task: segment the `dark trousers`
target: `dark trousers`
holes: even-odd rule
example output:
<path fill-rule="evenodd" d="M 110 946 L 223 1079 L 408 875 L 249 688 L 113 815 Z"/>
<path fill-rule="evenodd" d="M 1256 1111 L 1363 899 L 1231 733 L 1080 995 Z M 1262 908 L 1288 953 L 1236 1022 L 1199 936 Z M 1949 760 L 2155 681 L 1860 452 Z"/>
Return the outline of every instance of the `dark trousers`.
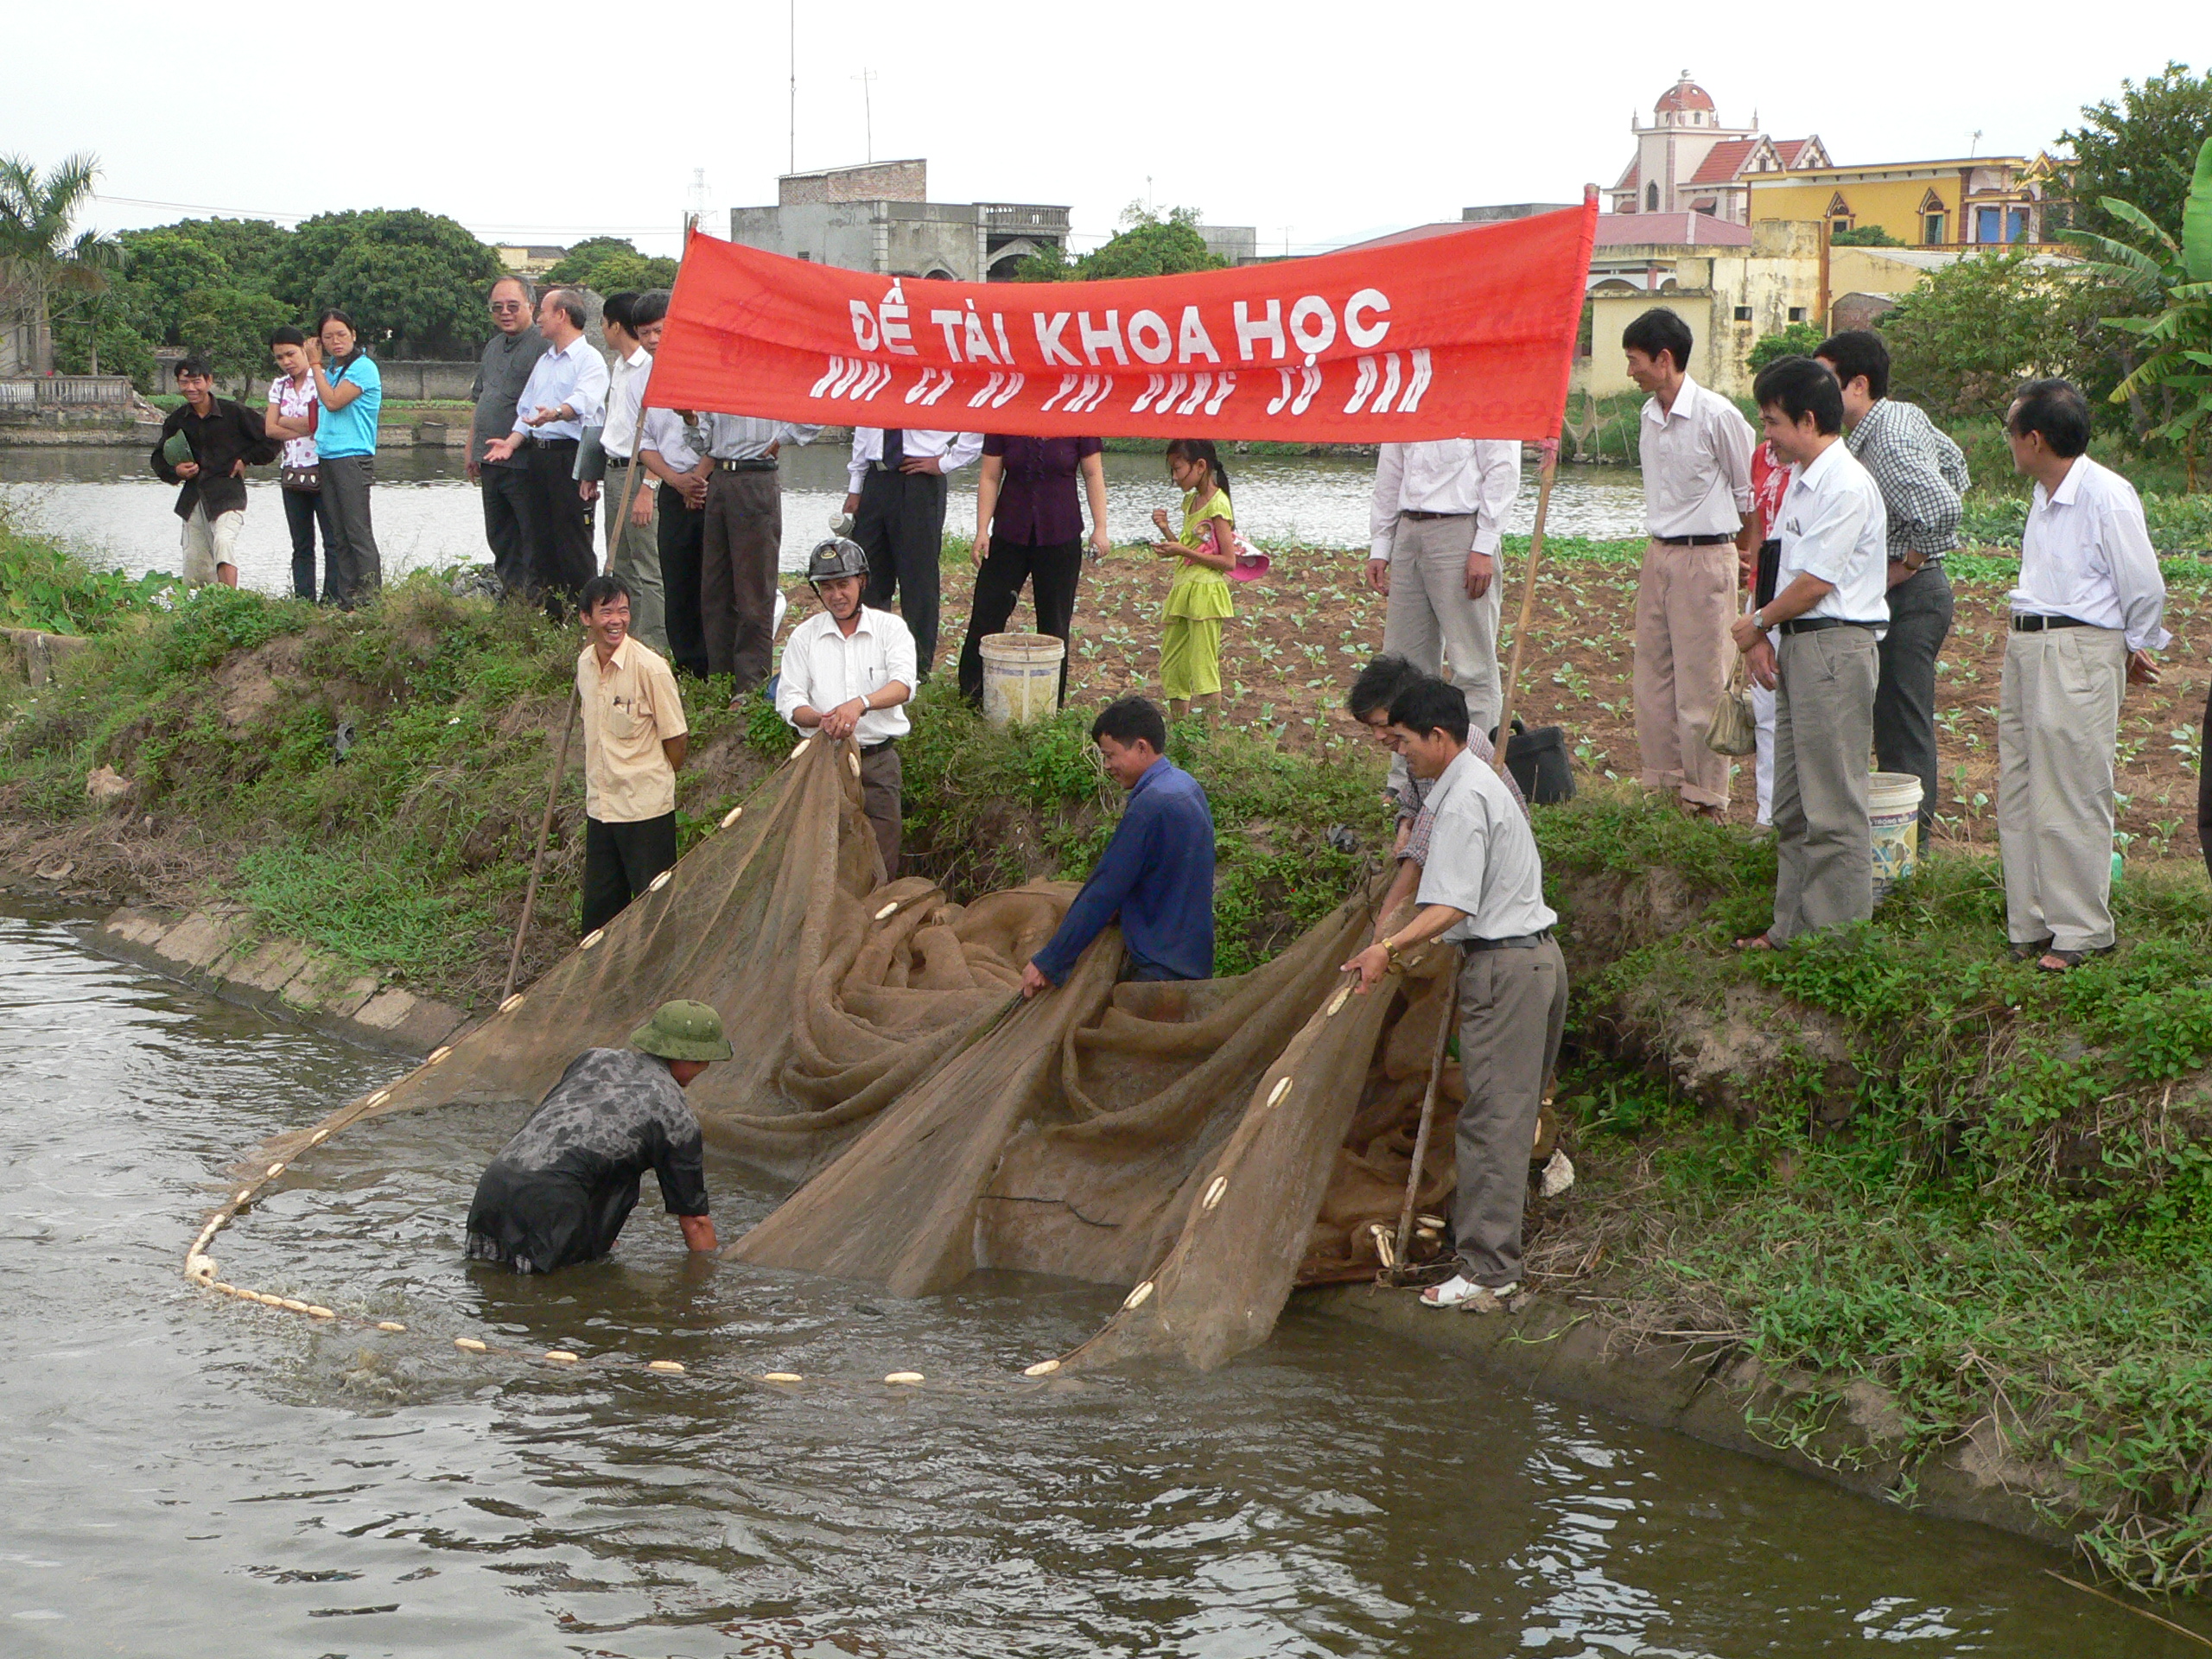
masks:
<path fill-rule="evenodd" d="M 1459 1052 L 1465 1096 L 1456 1126 L 1457 1193 L 1452 1218 L 1461 1271 L 1474 1283 L 1494 1290 L 1521 1281 L 1523 1217 L 1529 1163 L 1547 1077 L 1558 1057 L 1567 1001 L 1567 976 L 1559 945 L 1548 938 L 1530 948 L 1469 952 L 1459 973 Z"/>
<path fill-rule="evenodd" d="M 665 625 L 672 667 L 680 671 L 703 677 L 709 671 L 702 601 L 702 553 L 706 510 L 688 507 L 674 486 L 664 486 L 659 494 L 658 535 L 665 606 Z"/>
<path fill-rule="evenodd" d="M 531 588 L 529 550 L 535 538 L 534 499 L 527 465 L 504 466 L 486 464 L 479 469 L 486 539 L 493 556 L 495 574 L 505 590 L 520 594 Z"/>
<path fill-rule="evenodd" d="M 779 478 L 775 469 L 717 470 L 709 478 L 702 542 L 700 595 L 705 653 L 710 674 L 732 674 L 741 692 L 765 682 L 770 669 L 774 595 L 780 547 L 781 509 Z"/>
<path fill-rule="evenodd" d="M 970 703 L 981 707 L 983 679 L 980 642 L 989 634 L 1001 632 L 1011 616 L 1025 582 L 1031 582 L 1039 632 L 1071 644 L 1071 626 L 1082 569 L 1083 543 L 1080 537 L 1058 544 L 1035 546 L 1010 542 L 994 536 L 976 578 L 969 622 L 958 666 L 959 690 Z M 1061 703 L 1065 702 L 1068 662 L 1064 653 L 1059 683 Z"/>
<path fill-rule="evenodd" d="M 672 867 L 677 858 L 676 817 L 673 811 L 652 819 L 613 824 L 587 818 L 581 926 L 586 936 L 607 925 L 662 872 Z"/>
<path fill-rule="evenodd" d="M 334 602 L 334 539 L 329 513 L 321 491 L 296 491 L 280 490 L 291 541 L 293 590 L 297 596 L 313 602 L 316 598 L 316 537 L 319 525 L 323 552 L 324 582 L 321 596 L 325 603 Z"/>
<path fill-rule="evenodd" d="M 948 480 L 943 474 L 906 474 L 873 468 L 865 475 L 852 538 L 867 552 L 869 571 L 863 602 L 887 609 L 896 591 L 899 612 L 916 639 L 919 677 L 927 680 L 934 666 L 940 611 L 939 564 Z"/>
<path fill-rule="evenodd" d="M 887 881 L 899 879 L 903 817 L 903 766 L 894 741 L 860 757 L 864 814 L 874 833 L 883 861 Z"/>
<path fill-rule="evenodd" d="M 1935 702 L 1936 660 L 1953 623 L 1954 594 L 1939 560 L 1888 590 L 1890 620 L 1886 636 L 1878 644 L 1878 673 L 1873 710 L 1873 747 L 1879 770 L 1919 777 L 1923 786 L 1919 813 L 1922 847 L 1925 848 L 1937 804 L 1938 766 Z"/>
<path fill-rule="evenodd" d="M 372 454 L 320 458 L 321 499 L 331 539 L 325 544 L 333 599 L 342 608 L 350 609 L 374 597 L 381 588 L 380 554 L 373 533 L 371 503 L 374 464 Z"/>
<path fill-rule="evenodd" d="M 573 473 L 578 445 L 575 440 L 556 440 L 543 443 L 527 442 L 520 452 L 528 461 L 526 475 L 531 504 L 524 521 L 529 535 L 524 588 L 533 598 L 546 593 L 559 593 L 574 601 L 598 569 L 594 541 L 592 505 L 582 500 Z"/>

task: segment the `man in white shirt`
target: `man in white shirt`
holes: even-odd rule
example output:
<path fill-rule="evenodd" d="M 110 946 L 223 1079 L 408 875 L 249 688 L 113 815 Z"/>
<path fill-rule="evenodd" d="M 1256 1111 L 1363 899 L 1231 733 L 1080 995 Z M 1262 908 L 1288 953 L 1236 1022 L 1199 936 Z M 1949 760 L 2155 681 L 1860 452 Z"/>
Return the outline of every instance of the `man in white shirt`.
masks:
<path fill-rule="evenodd" d="M 601 422 L 609 381 L 607 365 L 583 333 L 588 313 L 575 292 L 550 289 L 538 304 L 537 326 L 549 347 L 535 362 L 518 402 L 514 424 L 507 437 L 487 441 L 482 460 L 502 464 L 522 452 L 527 461 L 531 512 L 524 517 L 529 545 L 527 578 L 534 597 L 543 594 L 550 609 L 557 607 L 559 594 L 575 599 L 596 570 L 590 505 L 582 499 L 574 475 L 582 426 Z"/>
<path fill-rule="evenodd" d="M 1390 707 L 1390 730 L 1414 778 L 1435 782 L 1402 851 L 1398 874 L 1380 909 L 1376 943 L 1342 966 L 1358 974 L 1362 994 L 1404 965 L 1404 954 L 1433 939 L 1463 947 L 1458 982 L 1459 1044 L 1465 1096 L 1457 1126 L 1458 1187 L 1452 1218 L 1459 1271 L 1452 1280 L 1423 1292 L 1424 1304 L 1490 1313 L 1510 1307 L 1522 1278 L 1522 1221 L 1529 1169 L 1546 1081 L 1560 1051 L 1568 988 L 1564 959 L 1550 932 L 1558 918 L 1543 900 L 1541 860 L 1528 819 L 1497 772 L 1469 750 L 1465 701 L 1454 687 L 1427 678 L 1401 692 Z M 1420 907 L 1406 919 L 1408 900 Z"/>
<path fill-rule="evenodd" d="M 600 445 L 604 464 L 606 569 L 624 578 L 635 600 L 634 636 L 664 658 L 670 655 L 664 589 L 655 517 L 658 493 L 650 472 L 640 472 L 632 486 L 630 470 L 637 454 L 643 401 L 666 312 L 666 294 L 652 292 L 609 296 L 603 318 L 610 344 L 627 347 L 614 365 Z M 580 483 L 588 500 L 602 486 Z"/>
<path fill-rule="evenodd" d="M 1631 688 L 1643 786 L 1677 791 L 1683 807 L 1695 816 L 1720 818 L 1729 801 L 1730 760 L 1707 748 L 1703 740 L 1726 681 L 1728 632 L 1737 610 L 1738 550 L 1756 553 L 1758 531 L 1752 510 L 1751 427 L 1731 401 L 1694 383 L 1686 371 L 1694 340 L 1688 325 L 1671 310 L 1657 307 L 1637 317 L 1623 333 L 1629 377 L 1650 395 L 1641 413 L 1639 442 L 1649 541 L 1638 580 Z"/>
<path fill-rule="evenodd" d="M 1867 806 L 1878 641 L 1887 626 L 1886 516 L 1879 486 L 1843 442 L 1841 391 L 1834 376 L 1810 357 L 1789 356 L 1769 364 L 1754 382 L 1764 434 L 1791 473 L 1778 514 L 1780 558 L 1774 599 L 1735 620 L 1732 637 L 1757 683 L 1777 689 L 1772 815 L 1778 853 L 1774 918 L 1764 933 L 1738 942 L 1740 948 L 1775 949 L 1805 933 L 1869 918 L 1872 912 L 1872 834 Z M 1767 631 L 1778 628 L 1782 638 L 1778 654 Z"/>
<path fill-rule="evenodd" d="M 1501 599 L 1495 565 L 1505 521 L 1519 487 L 1521 448 L 1519 442 L 1455 439 L 1380 445 L 1370 516 L 1370 586 L 1389 598 L 1382 647 L 1385 654 L 1403 657 L 1428 676 L 1441 676 L 1446 660 L 1467 702 L 1471 729 L 1487 734 L 1498 722 L 1502 697 L 1496 646 Z"/>
<path fill-rule="evenodd" d="M 2035 480 L 2023 542 L 2019 584 L 2010 595 L 2011 626 L 2000 690 L 1999 823 L 2010 938 L 2015 957 L 2057 973 L 2113 948 L 2116 936 L 2109 906 L 2116 730 L 2125 682 L 2153 684 L 2159 677 L 2152 655 L 2171 641 L 2162 622 L 2165 588 L 2137 493 L 2127 482 L 2086 455 L 2091 415 L 2082 392 L 2063 379 L 2037 379 L 2022 387 L 2004 422 L 2015 469 Z"/>
<path fill-rule="evenodd" d="M 733 675 L 738 694 L 730 707 L 769 677 L 772 642 L 772 612 L 780 553 L 781 503 L 778 457 L 784 444 L 810 442 L 820 427 L 715 412 L 705 420 L 709 470 L 702 527 L 700 606 L 709 673 Z"/>
<path fill-rule="evenodd" d="M 895 597 L 916 640 L 920 673 L 925 678 L 933 666 L 939 620 L 939 566 L 948 474 L 973 461 L 982 451 L 982 435 L 938 430 L 855 429 L 844 512 L 853 518 L 852 537 L 864 549 L 870 564 L 866 601 L 873 607 L 887 607 Z"/>
<path fill-rule="evenodd" d="M 903 807 L 903 769 L 895 744 L 910 728 L 905 709 L 917 682 L 917 654 L 912 633 L 900 617 L 861 602 L 869 567 L 864 550 L 849 538 L 831 537 L 817 545 L 810 558 L 807 575 L 825 609 L 796 626 L 785 649 L 776 699 L 778 713 L 801 730 L 817 730 L 833 741 L 855 741 L 860 758 L 864 811 L 875 834 L 887 881 L 898 875 Z"/>

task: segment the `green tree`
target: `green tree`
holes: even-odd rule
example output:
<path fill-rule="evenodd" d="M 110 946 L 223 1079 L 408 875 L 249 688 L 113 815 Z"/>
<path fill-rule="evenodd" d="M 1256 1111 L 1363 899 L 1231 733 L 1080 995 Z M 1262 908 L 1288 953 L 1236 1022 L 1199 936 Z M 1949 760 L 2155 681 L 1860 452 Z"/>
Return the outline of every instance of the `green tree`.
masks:
<path fill-rule="evenodd" d="M 1904 241 L 1888 233 L 1883 226 L 1877 225 L 1858 226 L 1833 233 L 1830 239 L 1832 246 L 1859 247 L 1899 247 L 1908 245 Z"/>
<path fill-rule="evenodd" d="M 90 200 L 98 173 L 97 159 L 82 153 L 68 157 L 43 176 L 28 162 L 17 156 L 0 157 L 0 307 L 29 321 L 32 339 L 29 368 L 35 373 L 49 373 L 54 366 L 53 310 L 57 295 L 97 291 L 105 285 L 120 260 L 115 241 L 90 230 L 72 235 L 73 221 Z"/>
<path fill-rule="evenodd" d="M 1789 324 L 1781 330 L 1761 336 L 1753 345 L 1748 355 L 1748 365 L 1755 373 L 1779 358 L 1790 355 L 1810 355 L 1827 336 L 1809 322 L 1800 321 Z"/>
<path fill-rule="evenodd" d="M 2192 77 L 2186 64 L 2170 61 L 2164 71 L 2141 86 L 2124 79 L 2120 99 L 2082 107 L 2082 125 L 2064 133 L 2060 141 L 2076 157 L 2071 175 L 2077 228 L 2112 238 L 2133 235 L 2138 226 L 2106 211 L 2106 197 L 2132 205 L 2164 232 L 2179 234 L 2183 204 L 2190 189 L 2190 162 L 2212 131 L 2212 73 Z"/>
<path fill-rule="evenodd" d="M 180 226 L 123 232 L 118 239 L 123 248 L 126 309 L 133 321 L 146 330 L 154 343 L 179 344 L 178 331 L 186 297 L 194 291 L 238 285 L 228 263 L 216 246 Z"/>
<path fill-rule="evenodd" d="M 1162 275 L 1223 268 L 1229 261 L 1209 251 L 1198 228 L 1199 209 L 1178 206 L 1162 213 L 1133 201 L 1122 215 L 1122 229 L 1101 247 L 1071 262 L 1058 250 L 1026 258 L 1015 267 L 1015 281 L 1097 280 Z"/>
<path fill-rule="evenodd" d="M 283 246 L 276 263 L 276 296 L 302 319 L 331 306 L 352 315 L 364 344 L 391 358 L 470 356 L 489 332 L 484 293 L 505 272 L 494 251 L 452 219 L 416 210 L 378 210 L 321 215 L 302 223 Z"/>
<path fill-rule="evenodd" d="M 2162 413 L 2146 435 L 2155 440 L 2181 444 L 2188 491 L 2196 488 L 2196 461 L 2198 437 L 2212 416 L 2212 135 L 2198 149 L 2191 181 L 2179 214 L 2182 235 L 2177 240 L 2139 206 L 2109 196 L 2097 204 L 2106 216 L 2133 226 L 2144 239 L 2133 244 L 2088 231 L 2074 232 L 2070 239 L 2103 257 L 2092 270 L 2141 302 L 2136 314 L 2102 319 L 2106 326 L 2133 336 L 2142 348 L 2129 372 L 2108 396 L 2116 403 L 2157 392 Z"/>
<path fill-rule="evenodd" d="M 237 288 L 196 289 L 184 299 L 179 325 L 180 344 L 208 357 L 217 385 L 237 382 L 243 396 L 250 392 L 256 374 L 271 364 L 267 340 L 276 328 L 293 321 L 291 309 L 270 295 Z"/>
<path fill-rule="evenodd" d="M 2062 270 L 2019 251 L 1964 257 L 1929 275 L 1880 321 L 1893 356 L 1893 385 L 1899 393 L 1923 403 L 1939 417 L 1955 419 L 2000 409 L 2020 380 L 2046 374 L 2075 374 L 2094 352 L 2085 337 L 2096 321 L 2083 284 L 2069 281 Z"/>
<path fill-rule="evenodd" d="M 627 238 L 595 236 L 575 245 L 545 274 L 546 283 L 583 287 L 601 296 L 618 292 L 670 289 L 675 282 L 678 262 L 673 258 L 645 257 Z"/>

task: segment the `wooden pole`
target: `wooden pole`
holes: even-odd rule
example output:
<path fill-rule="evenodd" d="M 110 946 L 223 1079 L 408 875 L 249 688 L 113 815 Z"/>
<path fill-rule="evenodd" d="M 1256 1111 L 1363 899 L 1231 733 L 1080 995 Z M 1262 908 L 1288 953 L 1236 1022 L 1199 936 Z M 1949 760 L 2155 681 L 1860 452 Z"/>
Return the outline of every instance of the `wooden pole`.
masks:
<path fill-rule="evenodd" d="M 1444 1009 L 1433 1049 L 1413 1155 L 1395 1237 L 1395 1268 L 1402 1271 L 1407 1262 L 1418 1192 L 1426 1159 L 1448 1044 L 1455 1022 L 1458 1002 L 1458 975 L 1455 962 L 1444 994 Z"/>
<path fill-rule="evenodd" d="M 502 1005 L 513 993 L 528 928 L 532 918 L 550 825 L 556 808 L 559 785 L 563 774 L 580 706 L 580 693 L 572 690 L 566 723 L 548 785 L 546 802 L 535 849 L 522 912 L 515 936 L 500 999 Z"/>
<path fill-rule="evenodd" d="M 1548 506 L 1555 478 L 1558 447 L 1553 442 L 1545 451 L 1540 470 L 1540 491 L 1514 636 L 1510 665 L 1504 682 L 1493 765 L 1502 777 L 1507 772 L 1506 758 L 1511 737 L 1511 720 L 1532 619 L 1536 581 L 1542 550 Z"/>

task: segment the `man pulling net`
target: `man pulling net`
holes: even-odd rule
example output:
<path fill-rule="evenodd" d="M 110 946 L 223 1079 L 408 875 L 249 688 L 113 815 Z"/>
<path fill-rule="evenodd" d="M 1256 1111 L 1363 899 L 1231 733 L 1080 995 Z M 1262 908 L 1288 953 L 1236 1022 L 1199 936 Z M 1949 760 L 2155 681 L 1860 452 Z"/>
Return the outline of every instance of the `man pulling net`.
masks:
<path fill-rule="evenodd" d="M 478 1185 L 467 1222 L 467 1256 L 505 1264 L 522 1273 L 544 1273 L 608 1255 L 639 1198 L 640 1177 L 650 1168 L 658 1178 L 665 1210 L 677 1219 L 690 1250 L 711 1253 L 719 1248 L 704 1183 L 702 1131 L 683 1092 L 709 1063 L 734 1058 L 718 1014 L 701 1002 L 675 1000 L 632 1034 L 628 1049 L 591 1048 L 575 1058 L 525 1123 L 486 1168 Z"/>

